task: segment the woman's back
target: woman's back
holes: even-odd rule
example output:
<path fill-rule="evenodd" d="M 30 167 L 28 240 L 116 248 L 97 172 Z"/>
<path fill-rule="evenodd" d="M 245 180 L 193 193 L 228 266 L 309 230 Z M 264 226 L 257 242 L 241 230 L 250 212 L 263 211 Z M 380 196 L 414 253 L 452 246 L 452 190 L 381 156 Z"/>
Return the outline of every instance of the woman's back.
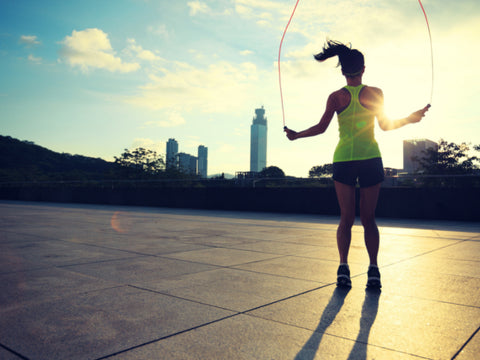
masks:
<path fill-rule="evenodd" d="M 381 157 L 380 151 L 374 137 L 375 106 L 371 103 L 371 90 L 365 85 L 357 86 L 346 86 L 337 92 L 338 100 L 338 107 L 337 111 L 339 126 L 339 135 L 340 139 L 335 151 L 333 162 L 337 162 L 363 160 Z"/>

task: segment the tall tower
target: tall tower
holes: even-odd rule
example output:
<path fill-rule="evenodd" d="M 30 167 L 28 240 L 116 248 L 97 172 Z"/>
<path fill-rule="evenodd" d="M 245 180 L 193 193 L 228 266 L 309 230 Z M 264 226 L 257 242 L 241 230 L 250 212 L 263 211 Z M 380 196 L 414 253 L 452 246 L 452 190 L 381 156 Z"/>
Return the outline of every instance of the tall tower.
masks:
<path fill-rule="evenodd" d="M 253 122 L 251 126 L 251 138 L 250 161 L 250 171 L 255 172 L 259 172 L 263 170 L 267 165 L 266 159 L 267 157 L 267 120 L 265 116 L 265 110 L 263 106 L 261 107 L 263 108 L 255 109 L 256 116 L 253 118 Z"/>
<path fill-rule="evenodd" d="M 202 178 L 206 178 L 207 177 L 208 159 L 208 148 L 202 145 L 201 144 L 198 148 L 198 173 Z"/>
<path fill-rule="evenodd" d="M 193 175 L 197 174 L 197 158 L 189 154 L 183 153 L 183 152 L 178 154 L 178 166 L 180 170 L 186 173 Z"/>
<path fill-rule="evenodd" d="M 421 170 L 421 165 L 416 161 L 413 160 L 416 158 L 421 159 L 425 157 L 425 151 L 429 149 L 433 149 L 438 152 L 438 145 L 436 142 L 426 139 L 421 139 L 417 140 L 403 140 L 403 164 L 404 171 L 410 173 L 414 173 Z"/>
<path fill-rule="evenodd" d="M 175 168 L 176 166 L 176 159 L 178 152 L 178 143 L 175 139 L 171 138 L 167 141 L 166 148 L 166 167 L 169 168 Z"/>

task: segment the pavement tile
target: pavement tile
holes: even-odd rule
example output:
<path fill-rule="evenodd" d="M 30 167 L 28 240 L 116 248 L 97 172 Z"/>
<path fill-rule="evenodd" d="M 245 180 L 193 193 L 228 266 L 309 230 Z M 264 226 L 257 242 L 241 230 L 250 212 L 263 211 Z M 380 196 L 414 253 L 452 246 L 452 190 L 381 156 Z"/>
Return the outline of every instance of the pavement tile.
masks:
<path fill-rule="evenodd" d="M 476 333 L 473 337 L 459 353 L 455 359 L 456 360 L 465 360 L 478 359 L 480 352 L 480 328 L 478 328 Z"/>
<path fill-rule="evenodd" d="M 128 252 L 88 245 L 55 240 L 43 239 L 38 238 L 29 241 L 13 242 L 4 243 L 2 246 L 3 251 L 8 252 L 10 256 L 26 260 L 31 262 L 59 266 L 108 260 L 117 259 L 122 259 L 137 256 Z"/>
<path fill-rule="evenodd" d="M 322 286 L 322 283 L 302 280 L 227 268 L 223 268 L 214 270 L 168 278 L 159 279 L 155 281 L 151 281 L 144 287 L 164 293 L 194 301 L 240 312 L 260 306 Z"/>
<path fill-rule="evenodd" d="M 194 273 L 199 273 L 218 268 L 214 266 L 154 256 L 136 256 L 138 257 L 127 259 L 72 266 L 67 267 L 69 270 L 94 277 L 119 283 L 140 286 L 165 278 Z"/>
<path fill-rule="evenodd" d="M 240 250 L 244 250 L 255 251 L 269 254 L 286 255 L 299 255 L 308 254 L 321 248 L 320 246 L 311 245 L 307 245 L 295 243 L 280 241 L 257 241 L 244 244 L 229 244 L 228 247 Z"/>
<path fill-rule="evenodd" d="M 32 261 L 28 261 L 0 245 L 3 251 L 0 254 L 0 274 L 4 274 L 23 271 L 46 268 L 51 267 L 51 265 L 45 264 L 40 263 Z"/>
<path fill-rule="evenodd" d="M 358 359 L 370 359 L 413 360 L 417 357 L 383 348 L 355 342 L 351 340 L 305 329 L 245 315 L 239 315 L 158 342 L 114 356 L 112 359 L 119 360 L 181 359 L 186 360 L 194 360 L 203 359 L 222 360 L 226 359 L 237 360 L 268 359 L 283 360 Z"/>
<path fill-rule="evenodd" d="M 0 314 L 11 309 L 26 306 L 30 304 L 64 297 L 75 294 L 119 286 L 117 283 L 87 276 L 76 273 L 63 269 L 50 267 L 46 269 L 39 269 L 32 271 L 24 271 L 0 275 L 0 282 L 2 285 L 2 291 L 0 291 Z"/>
<path fill-rule="evenodd" d="M 334 229 L 328 230 L 323 229 L 303 231 L 303 229 L 297 228 L 294 234 L 292 234 L 287 237 L 283 237 L 280 241 L 298 244 L 317 246 L 328 246 L 332 245 L 336 246 L 336 226 Z M 352 236 L 355 236 L 356 232 L 352 232 Z M 278 238 L 274 238 L 274 240 Z"/>
<path fill-rule="evenodd" d="M 355 288 L 348 292 L 331 287 L 324 288 L 255 310 L 246 314 L 282 323 L 360 342 L 393 350 L 401 353 L 412 354 L 432 359 L 450 359 L 480 324 L 480 308 L 469 307 L 391 294 L 386 292 L 380 293 L 367 292 L 362 289 Z"/>
<path fill-rule="evenodd" d="M 447 238 L 452 239 L 467 240 L 478 237 L 478 232 L 460 231 L 454 231 L 436 230 L 435 232 L 439 238 Z"/>
<path fill-rule="evenodd" d="M 32 241 L 37 241 L 39 240 L 39 236 L 37 235 L 22 233 L 20 228 L 18 231 L 7 230 L 0 228 L 0 244 L 8 243 L 13 242 L 17 243 L 25 241 L 27 242 Z"/>
<path fill-rule="evenodd" d="M 12 352 L 5 349 L 0 346 L 0 359 L 5 360 L 22 360 L 22 357 L 15 355 L 16 354 Z"/>
<path fill-rule="evenodd" d="M 260 252 L 221 248 L 207 248 L 209 249 L 195 250 L 186 252 L 164 255 L 164 257 L 207 264 L 221 266 L 232 266 L 247 263 L 255 262 L 276 257 L 278 256 L 274 254 L 268 254 Z"/>
<path fill-rule="evenodd" d="M 425 271 L 421 272 L 416 269 L 407 261 L 380 269 L 383 286 L 390 292 L 400 295 L 452 303 L 480 307 L 480 285 L 478 272 L 476 277 L 472 277 L 461 275 L 454 275 L 439 273 L 432 271 Z M 367 280 L 366 275 L 363 275 L 365 284 Z"/>
<path fill-rule="evenodd" d="M 395 263 L 394 265 L 397 270 L 400 267 L 416 272 L 418 277 L 421 274 L 427 273 L 461 276 L 479 278 L 480 276 L 480 262 L 472 260 L 454 259 L 445 257 L 445 253 L 440 254 L 436 252 L 431 252 L 424 255 L 410 258 L 398 263 L 398 268 Z"/>
<path fill-rule="evenodd" d="M 84 239 L 78 239 L 77 242 L 93 244 L 110 249 L 120 250 L 138 254 L 151 255 L 158 255 L 174 253 L 208 248 L 207 246 L 199 245 L 186 242 L 174 238 L 158 236 L 154 238 L 152 237 L 134 236 L 122 234 L 121 236 L 117 235 L 98 239 L 94 239 L 87 241 Z"/>
<path fill-rule="evenodd" d="M 437 250 L 435 253 L 436 256 L 445 258 L 463 260 L 480 262 L 480 242 L 472 241 L 464 241 L 455 244 L 452 248 L 445 248 Z"/>
<path fill-rule="evenodd" d="M 251 243 L 256 241 L 254 237 L 239 236 L 233 235 L 226 236 L 214 235 L 215 236 L 197 235 L 193 233 L 189 234 L 181 234 L 181 241 L 187 243 L 199 245 L 207 247 L 227 247 L 231 245 Z"/>
<path fill-rule="evenodd" d="M 338 260 L 339 256 L 337 247 L 336 246 L 336 240 L 332 240 L 332 244 L 329 246 L 319 246 L 315 249 L 311 251 L 300 254 L 297 255 L 300 257 L 309 258 L 335 262 L 338 267 Z M 357 241 L 354 239 L 352 239 L 352 243 L 349 250 L 348 261 L 351 266 L 355 265 L 353 264 L 366 266 L 369 264 L 369 260 L 367 251 L 363 242 Z M 387 254 L 386 252 L 380 252 L 379 257 L 379 261 L 385 258 Z"/>
<path fill-rule="evenodd" d="M 407 227 L 386 227 L 379 225 L 379 232 L 381 236 L 386 235 L 392 236 L 393 235 L 399 235 L 407 237 L 422 237 L 429 238 L 427 237 L 433 238 L 438 237 L 438 232 L 434 229 L 409 228 Z"/>
<path fill-rule="evenodd" d="M 290 278 L 314 281 L 326 284 L 336 283 L 336 277 L 338 266 L 338 260 L 331 261 L 320 259 L 308 258 L 304 258 L 297 256 L 286 256 L 282 257 L 253 263 L 235 266 L 236 268 L 261 273 L 275 275 Z M 357 264 L 350 264 L 351 276 L 367 271 L 366 267 L 362 267 Z"/>
<path fill-rule="evenodd" d="M 121 287 L 77 295 L 56 300 L 39 303 L 3 312 L 0 318 L 0 337 L 2 344 L 30 359 L 42 360 L 63 359 L 93 359 L 108 355 L 155 340 L 232 315 L 232 312 L 172 297 L 128 287 Z"/>

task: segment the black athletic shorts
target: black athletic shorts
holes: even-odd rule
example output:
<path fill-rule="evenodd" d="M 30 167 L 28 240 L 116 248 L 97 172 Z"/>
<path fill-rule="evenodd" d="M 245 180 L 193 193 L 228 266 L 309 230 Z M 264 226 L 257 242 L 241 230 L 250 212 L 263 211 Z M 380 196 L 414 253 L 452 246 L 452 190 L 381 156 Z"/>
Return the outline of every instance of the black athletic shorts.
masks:
<path fill-rule="evenodd" d="M 373 159 L 353 161 L 337 162 L 333 164 L 333 178 L 334 180 L 346 185 L 355 186 L 358 178 L 358 181 L 361 188 L 364 188 L 376 185 L 384 181 L 384 170 L 382 160 L 381 158 L 373 158 Z"/>

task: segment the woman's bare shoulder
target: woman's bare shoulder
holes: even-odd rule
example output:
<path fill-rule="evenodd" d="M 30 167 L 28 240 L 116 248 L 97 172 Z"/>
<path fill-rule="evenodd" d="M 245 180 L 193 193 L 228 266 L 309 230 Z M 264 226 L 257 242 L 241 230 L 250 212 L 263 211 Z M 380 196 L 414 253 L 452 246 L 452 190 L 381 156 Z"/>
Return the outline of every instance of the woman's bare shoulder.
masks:
<path fill-rule="evenodd" d="M 376 87 L 369 86 L 365 86 L 362 90 L 360 94 L 360 101 L 365 107 L 373 110 L 383 106 L 383 93 L 381 89 Z"/>
<path fill-rule="evenodd" d="M 380 88 L 371 86 L 365 86 L 364 90 L 365 90 L 372 95 L 379 96 L 383 96 L 383 92 Z"/>
<path fill-rule="evenodd" d="M 344 88 L 340 88 L 342 89 L 337 90 L 332 93 L 331 93 L 330 97 L 333 101 L 335 105 L 335 109 L 337 112 L 341 112 L 341 110 L 345 108 L 349 104 L 350 100 L 350 93 Z"/>

